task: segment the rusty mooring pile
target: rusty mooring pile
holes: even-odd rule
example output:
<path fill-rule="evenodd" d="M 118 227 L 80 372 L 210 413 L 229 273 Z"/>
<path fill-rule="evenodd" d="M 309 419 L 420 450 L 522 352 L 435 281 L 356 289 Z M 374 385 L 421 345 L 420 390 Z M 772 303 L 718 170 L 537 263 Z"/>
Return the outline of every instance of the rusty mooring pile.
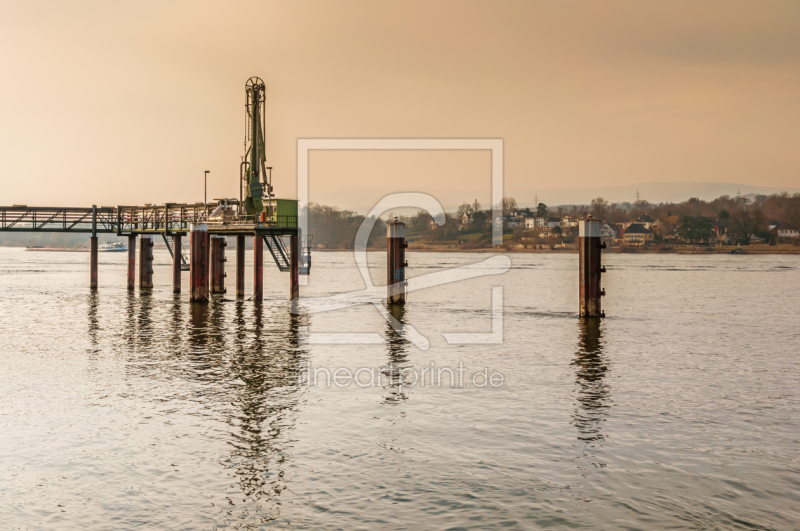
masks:
<path fill-rule="evenodd" d="M 605 273 L 605 268 L 601 266 L 601 250 L 605 248 L 605 244 L 601 242 L 600 223 L 591 216 L 579 219 L 579 237 L 578 241 L 579 253 L 579 309 L 581 317 L 590 318 L 606 317 L 601 308 L 601 297 L 605 296 L 605 290 L 601 288 L 601 273 Z"/>
<path fill-rule="evenodd" d="M 406 300 L 407 283 L 405 276 L 405 268 L 409 265 L 405 259 L 405 251 L 408 246 L 405 240 L 405 224 L 394 217 L 387 225 L 387 300 L 388 304 L 405 304 Z"/>

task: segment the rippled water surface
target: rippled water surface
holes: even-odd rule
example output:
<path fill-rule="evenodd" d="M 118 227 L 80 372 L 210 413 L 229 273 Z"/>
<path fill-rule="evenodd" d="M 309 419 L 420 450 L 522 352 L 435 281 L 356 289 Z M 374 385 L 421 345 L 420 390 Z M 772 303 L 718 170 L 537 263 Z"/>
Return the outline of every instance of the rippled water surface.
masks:
<path fill-rule="evenodd" d="M 510 272 L 414 292 L 396 317 L 430 339 L 430 349 L 420 350 L 394 331 L 371 305 L 324 313 L 290 313 L 288 275 L 267 267 L 264 304 L 227 299 L 199 307 L 171 294 L 170 255 L 157 250 L 153 294 L 125 291 L 125 254 L 100 254 L 100 290 L 91 294 L 88 287 L 88 253 L 39 253 L 0 248 L 0 526 L 4 529 L 247 529 L 270 527 L 308 529 L 363 529 L 618 528 L 797 529 L 800 525 L 800 256 L 607 255 L 605 318 L 600 324 L 581 324 L 577 316 L 577 255 L 513 255 Z M 317 253 L 305 298 L 365 287 L 349 253 Z M 431 366 L 502 373 L 503 386 L 483 388 L 472 385 L 400 386 L 399 369 Z M 300 383 L 308 368 L 374 368 L 383 377 L 378 385 L 341 387 Z M 491 331 L 492 286 L 503 286 L 503 344 L 448 346 L 441 333 Z M 410 274 L 419 275 L 481 260 L 487 255 L 409 253 Z M 388 339 L 383 344 L 325 345 L 308 343 L 306 332 L 378 332 Z M 384 279 L 382 254 L 371 255 L 374 279 Z"/>

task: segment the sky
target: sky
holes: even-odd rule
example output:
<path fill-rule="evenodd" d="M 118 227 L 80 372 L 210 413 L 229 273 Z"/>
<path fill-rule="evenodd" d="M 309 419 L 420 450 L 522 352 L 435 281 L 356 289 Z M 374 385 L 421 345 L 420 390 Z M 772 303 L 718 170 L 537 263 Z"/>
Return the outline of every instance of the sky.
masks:
<path fill-rule="evenodd" d="M 607 0 L 602 2 L 468 1 L 266 1 L 252 2 L 78 1 L 2 0 L 0 12 L 0 205 L 75 206 L 201 201 L 203 197 L 203 171 L 209 169 L 208 198 L 238 196 L 239 165 L 244 148 L 244 87 L 248 77 L 259 76 L 266 82 L 266 152 L 278 197 L 295 197 L 298 138 L 503 138 L 505 192 L 525 204 L 571 190 L 640 188 L 647 199 L 649 182 L 690 192 L 694 183 L 725 183 L 723 190 L 737 185 L 800 188 L 800 1 L 650 2 Z M 312 152 L 309 163 L 311 200 L 356 209 L 369 208 L 386 193 L 409 191 L 429 192 L 447 206 L 469 201 L 489 202 L 491 158 L 487 152 L 319 152 Z"/>

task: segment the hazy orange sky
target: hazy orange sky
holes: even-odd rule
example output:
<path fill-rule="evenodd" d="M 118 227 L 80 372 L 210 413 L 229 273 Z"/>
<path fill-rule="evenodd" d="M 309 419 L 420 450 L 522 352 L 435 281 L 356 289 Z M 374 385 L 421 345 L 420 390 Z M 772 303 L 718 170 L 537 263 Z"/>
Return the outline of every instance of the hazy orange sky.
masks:
<path fill-rule="evenodd" d="M 0 204 L 59 205 L 100 205 L 202 201 L 202 170 L 210 170 L 209 197 L 238 196 L 238 166 L 244 147 L 244 84 L 249 76 L 261 76 L 267 84 L 267 154 L 279 196 L 294 197 L 297 138 L 400 137 L 504 138 L 506 192 L 525 202 L 554 188 L 591 188 L 653 182 L 717 182 L 800 187 L 800 2 L 637 2 L 372 1 L 193 2 L 48 2 L 27 0 L 0 2 Z M 488 198 L 489 157 L 487 153 L 320 153 L 311 155 L 311 199 L 352 208 L 388 192 L 434 190 L 444 203 Z"/>

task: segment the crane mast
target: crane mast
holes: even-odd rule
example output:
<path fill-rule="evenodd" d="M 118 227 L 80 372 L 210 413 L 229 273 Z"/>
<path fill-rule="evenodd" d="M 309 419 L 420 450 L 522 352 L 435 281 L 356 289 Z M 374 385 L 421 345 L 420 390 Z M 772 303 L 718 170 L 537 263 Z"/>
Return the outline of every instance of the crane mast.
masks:
<path fill-rule="evenodd" d="M 242 187 L 246 194 L 243 202 L 247 217 L 258 220 L 261 213 L 269 210 L 272 195 L 271 175 L 266 172 L 272 169 L 266 167 L 264 134 L 265 112 L 265 84 L 259 77 L 251 77 L 246 84 L 246 118 L 245 153 L 240 169 L 240 200 Z"/>

